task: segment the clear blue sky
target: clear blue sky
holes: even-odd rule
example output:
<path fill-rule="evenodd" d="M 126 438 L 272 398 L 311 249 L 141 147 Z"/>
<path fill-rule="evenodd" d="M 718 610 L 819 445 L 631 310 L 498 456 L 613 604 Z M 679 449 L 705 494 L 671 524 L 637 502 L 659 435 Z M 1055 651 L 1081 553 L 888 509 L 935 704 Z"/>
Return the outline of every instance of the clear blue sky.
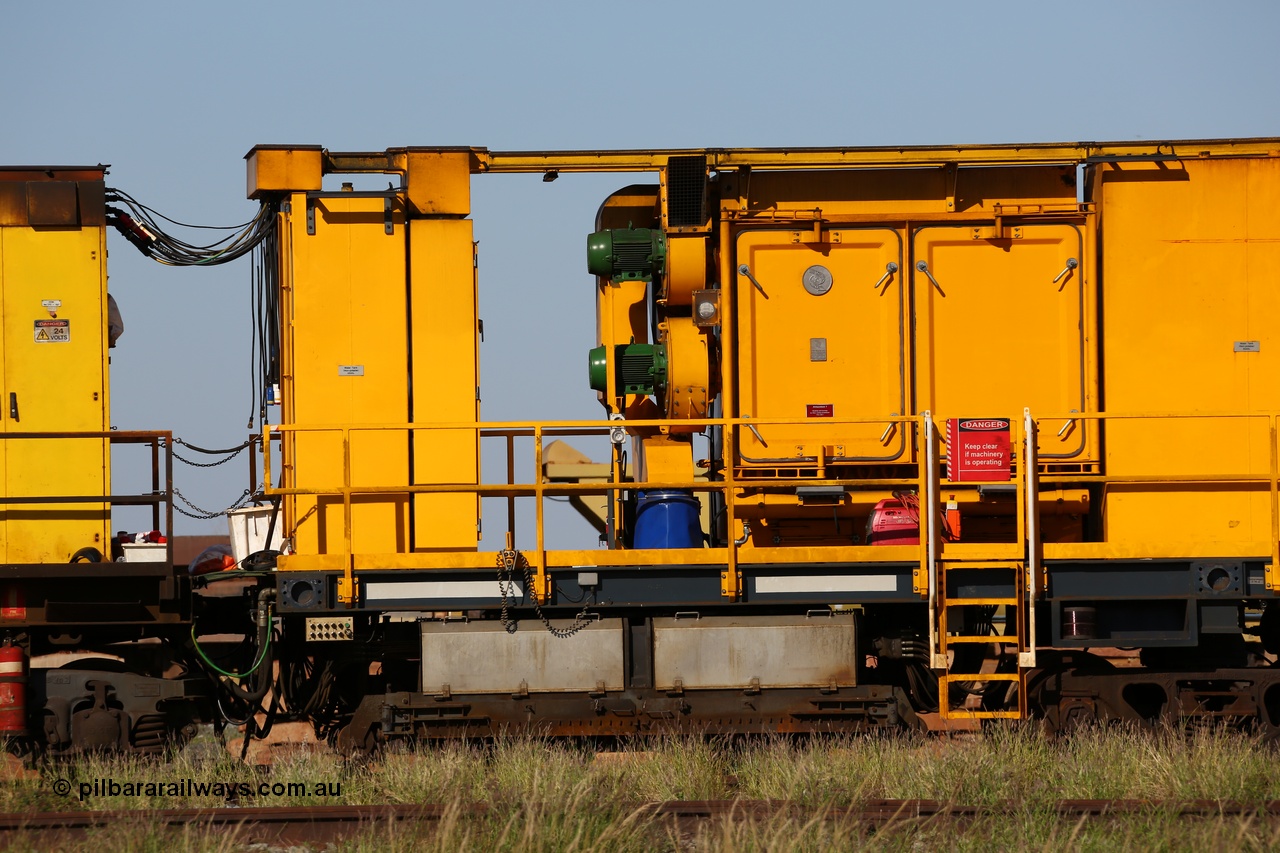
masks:
<path fill-rule="evenodd" d="M 1280 136 L 1280 4 L 1272 2 L 882 3 L 432 3 L 224 2 L 37 3 L 9 1 L 2 10 L 6 44 L 0 54 L 0 164 L 112 164 L 108 181 L 171 217 L 204 224 L 233 224 L 251 218 L 256 204 L 244 199 L 244 153 L 258 143 L 319 144 L 334 150 L 371 150 L 410 145 L 476 145 L 493 149 L 794 146 L 977 143 Z M 481 176 L 474 181 L 474 227 L 481 251 L 481 314 L 487 326 L 482 365 L 485 419 L 594 418 L 601 412 L 586 384 L 586 352 L 594 342 L 592 282 L 585 270 L 584 243 L 600 200 L 628 177 L 567 175 L 550 185 L 533 176 Z M 213 269 L 170 269 L 146 260 L 113 231 L 109 237 L 111 289 L 126 315 L 127 332 L 112 356 L 112 421 L 119 428 L 168 428 L 197 445 L 228 446 L 243 440 L 249 409 L 249 269 L 247 260 Z M 203 507 L 224 507 L 244 489 L 239 467 L 234 473 L 177 468 L 178 488 Z M 184 522 L 178 532 L 219 532 L 221 522 Z"/>

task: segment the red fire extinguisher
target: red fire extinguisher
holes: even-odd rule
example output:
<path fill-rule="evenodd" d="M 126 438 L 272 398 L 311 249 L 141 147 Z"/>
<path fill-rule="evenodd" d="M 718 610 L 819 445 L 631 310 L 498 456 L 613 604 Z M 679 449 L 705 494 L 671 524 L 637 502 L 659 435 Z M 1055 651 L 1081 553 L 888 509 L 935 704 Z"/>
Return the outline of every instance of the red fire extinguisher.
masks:
<path fill-rule="evenodd" d="M 0 647 L 0 736 L 11 736 L 27 734 L 26 715 L 26 657 L 21 647 L 13 645 L 7 638 Z"/>

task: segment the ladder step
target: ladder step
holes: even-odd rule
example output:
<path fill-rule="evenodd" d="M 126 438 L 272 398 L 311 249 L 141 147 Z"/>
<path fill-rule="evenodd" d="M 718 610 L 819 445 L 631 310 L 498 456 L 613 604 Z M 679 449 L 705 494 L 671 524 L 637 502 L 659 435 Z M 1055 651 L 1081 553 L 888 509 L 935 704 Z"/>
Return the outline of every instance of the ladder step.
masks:
<path fill-rule="evenodd" d="M 944 719 L 1007 719 L 1020 720 L 1024 717 L 1019 710 L 1001 711 L 984 711 L 960 709 L 948 709 L 946 713 L 939 715 Z"/>
<path fill-rule="evenodd" d="M 976 606 L 1014 606 L 1018 605 L 1020 600 L 1016 597 L 970 598 L 955 597 L 942 599 L 942 606 L 947 607 L 971 605 Z"/>
<path fill-rule="evenodd" d="M 946 673 L 939 676 L 940 715 L 941 719 L 1003 719 L 1020 720 L 1025 718 L 1025 691 L 1019 688 L 1019 708 L 1012 710 L 995 710 L 989 711 L 960 708 L 951 708 L 946 700 L 949 684 L 956 682 L 1013 682 L 1023 685 L 1025 672 L 1010 673 L 962 674 Z"/>
<path fill-rule="evenodd" d="M 945 636 L 945 643 L 949 645 L 956 643 L 975 643 L 992 644 L 996 643 L 1011 644 L 1018 644 L 1019 638 L 1013 636 L 999 635 L 976 636 L 968 635 Z"/>
<path fill-rule="evenodd" d="M 969 561 L 945 560 L 941 562 L 940 568 L 942 572 L 954 570 L 999 570 L 1020 569 L 1025 566 L 1021 560 L 995 560 Z"/>

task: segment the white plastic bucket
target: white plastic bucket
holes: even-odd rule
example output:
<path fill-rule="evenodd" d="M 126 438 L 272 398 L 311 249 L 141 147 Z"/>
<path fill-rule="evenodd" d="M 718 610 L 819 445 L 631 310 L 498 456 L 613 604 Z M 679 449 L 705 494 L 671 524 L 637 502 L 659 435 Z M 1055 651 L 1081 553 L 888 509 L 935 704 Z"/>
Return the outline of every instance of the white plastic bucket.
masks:
<path fill-rule="evenodd" d="M 227 516 L 232 550 L 237 563 L 242 562 L 248 555 L 267 549 L 280 550 L 283 540 L 281 519 L 277 519 L 277 524 L 272 536 L 272 542 L 268 544 L 266 538 L 273 510 L 271 505 L 232 510 Z"/>

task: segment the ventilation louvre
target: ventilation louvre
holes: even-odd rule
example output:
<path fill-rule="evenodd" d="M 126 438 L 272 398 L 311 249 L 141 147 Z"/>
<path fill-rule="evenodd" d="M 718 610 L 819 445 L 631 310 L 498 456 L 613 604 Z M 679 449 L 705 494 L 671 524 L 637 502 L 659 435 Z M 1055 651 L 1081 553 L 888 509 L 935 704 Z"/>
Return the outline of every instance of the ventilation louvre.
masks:
<path fill-rule="evenodd" d="M 707 223 L 706 197 L 707 179 L 707 159 L 705 155 L 670 156 L 667 166 L 667 211 L 669 228 L 700 227 Z"/>

